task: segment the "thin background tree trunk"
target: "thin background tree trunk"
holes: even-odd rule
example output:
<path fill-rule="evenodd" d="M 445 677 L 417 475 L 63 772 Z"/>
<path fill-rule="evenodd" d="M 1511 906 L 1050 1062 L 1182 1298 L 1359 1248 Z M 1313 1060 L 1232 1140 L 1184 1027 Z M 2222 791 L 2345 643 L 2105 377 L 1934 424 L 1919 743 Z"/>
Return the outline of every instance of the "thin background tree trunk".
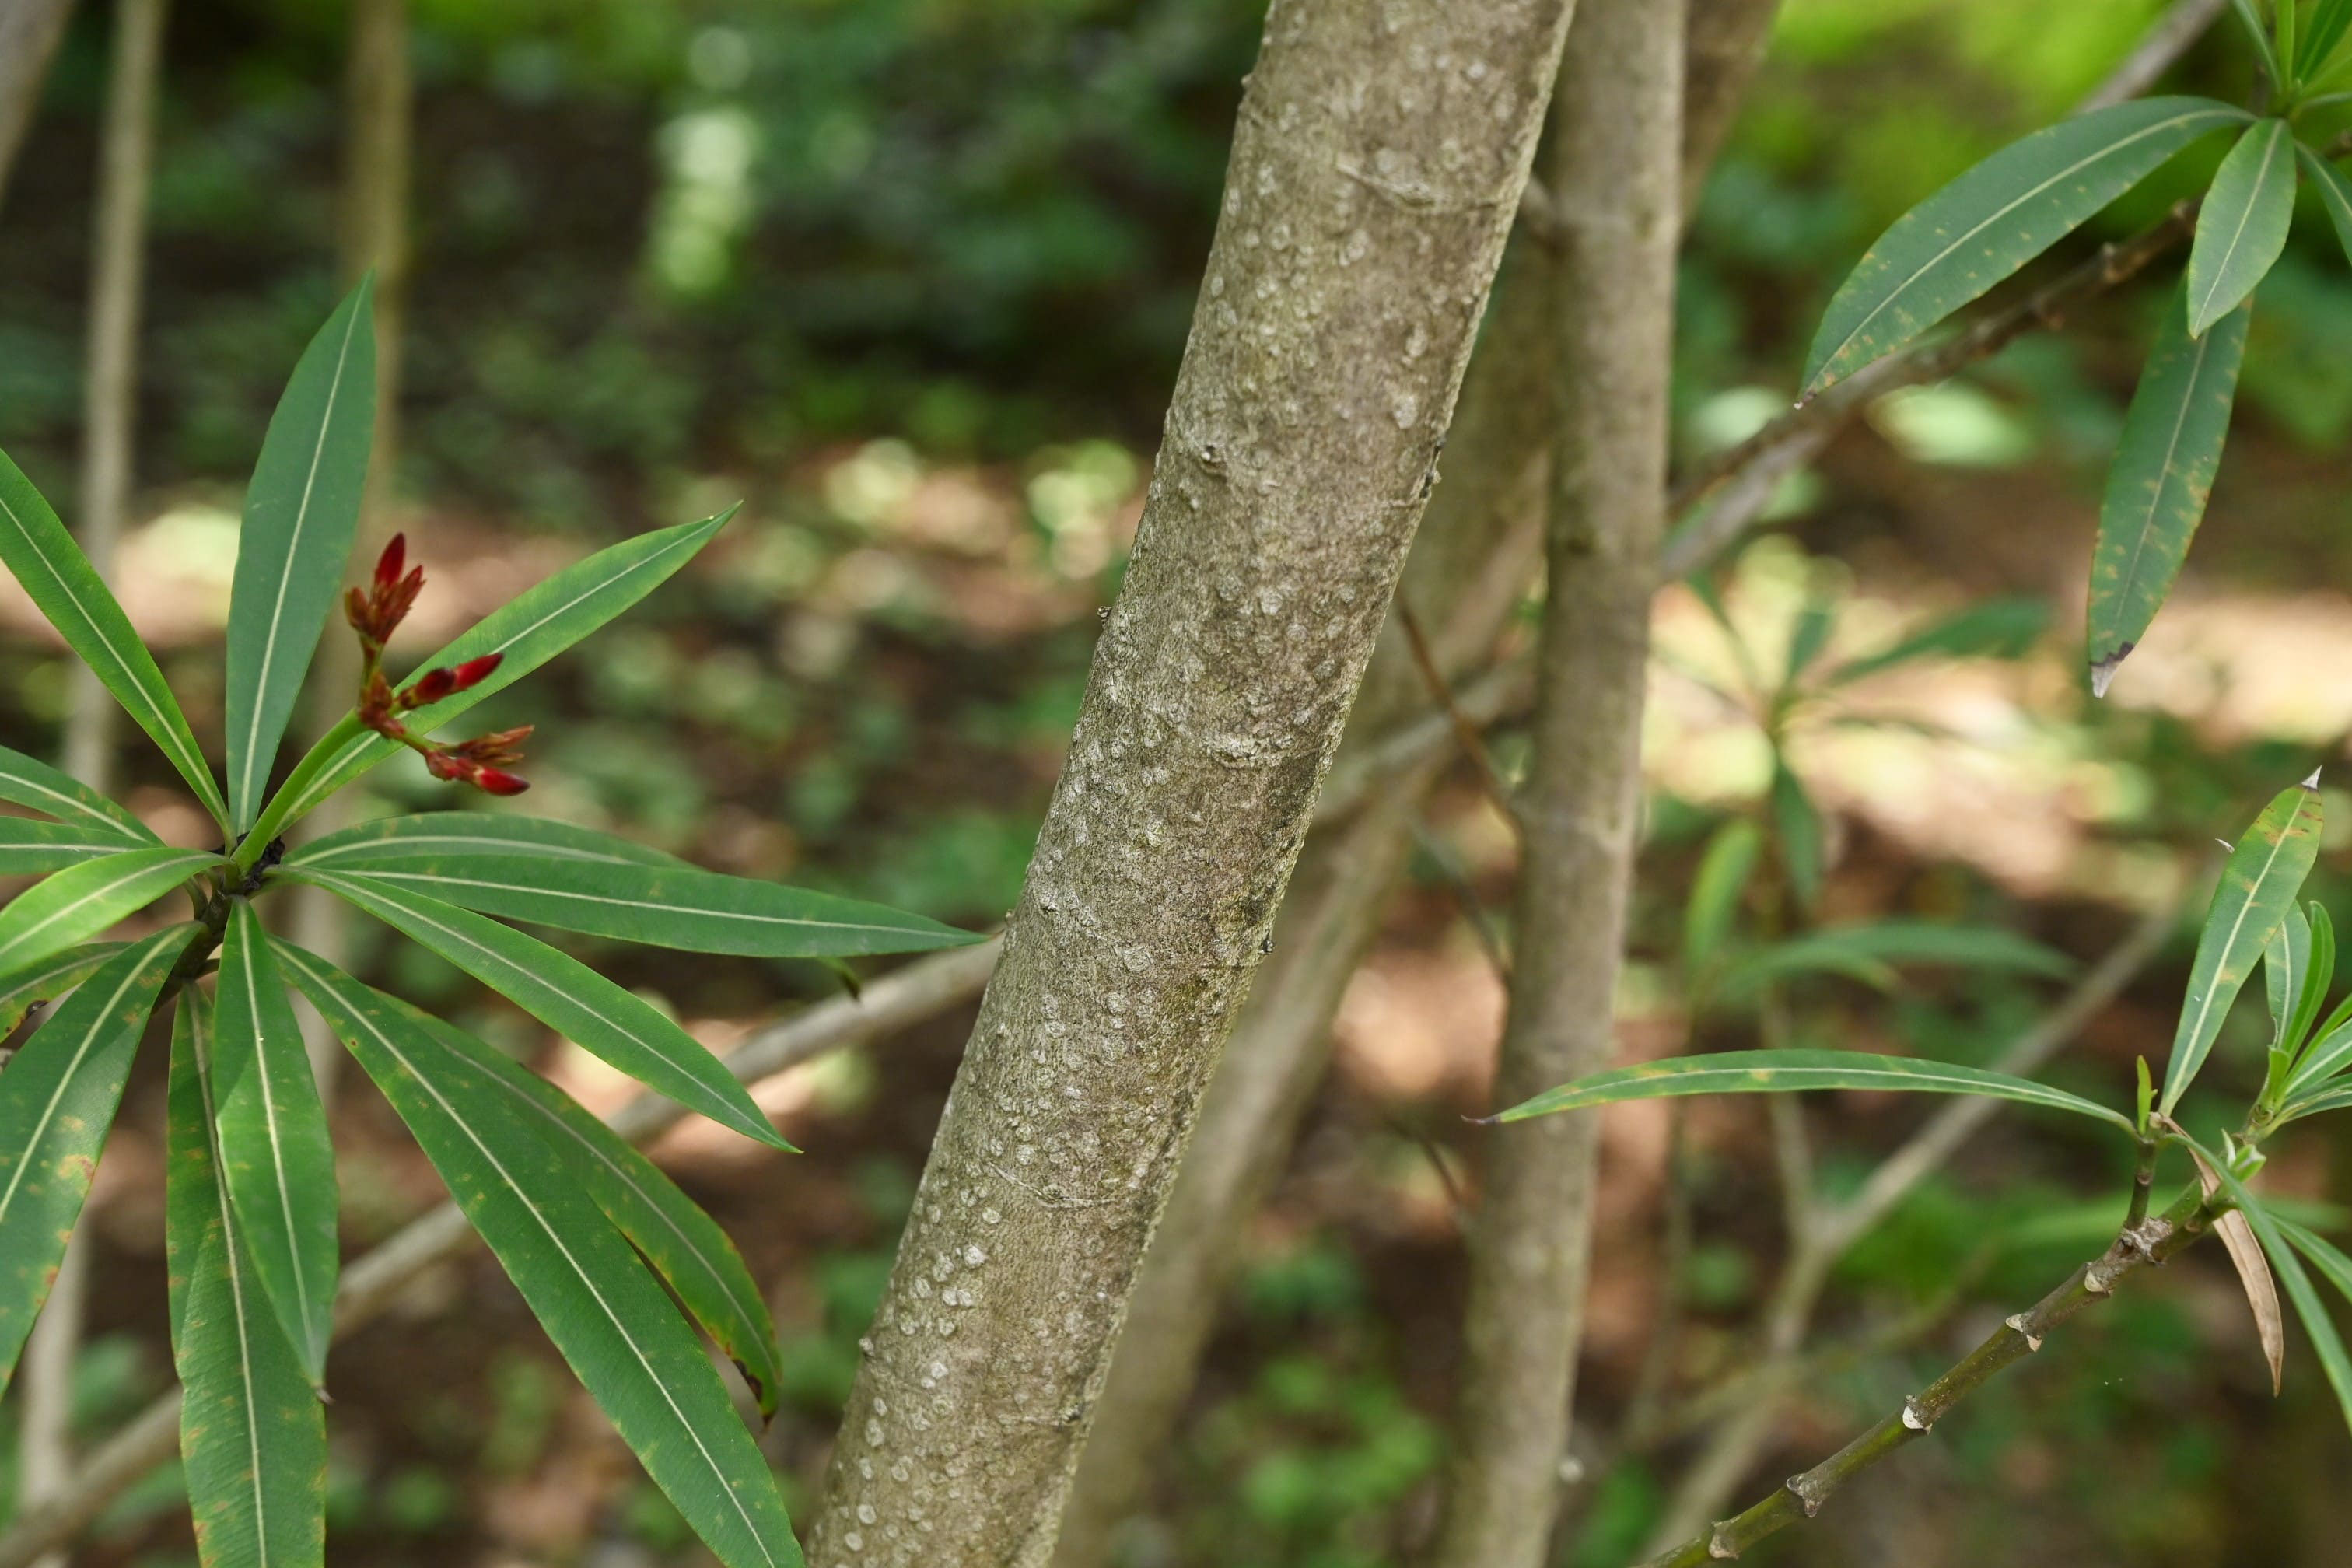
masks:
<path fill-rule="evenodd" d="M 809 1544 L 813 1563 L 962 1568 L 1046 1563 L 1092 1401 L 1202 1092 L 1259 962 L 1313 805 L 1433 479 L 1435 456 L 1542 121 L 1567 17 L 1567 0 L 1284 0 L 1272 7 L 1238 122 L 1221 219 L 1131 563 L 1097 655 L 1066 763 L 935 1143 L 847 1410 Z"/>
<path fill-rule="evenodd" d="M 1277 941 L 1211 1086 L 1173 1192 L 1144 1265 L 1065 1516 L 1056 1568 L 1102 1568 L 1118 1523 L 1135 1510 L 1190 1395 L 1248 1223 L 1279 1178 L 1328 1059 L 1331 1023 L 1349 980 L 1369 953 L 1410 849 L 1411 830 L 1430 789 L 1453 759 L 1445 752 L 1392 780 L 1359 816 L 1309 839 L 1277 924 Z M 1517 257 L 1503 269 L 1448 440 L 1441 476 L 1397 595 L 1427 626 L 1441 669 L 1454 676 L 1488 652 L 1535 567 L 1539 545 L 1551 431 L 1545 258 L 1523 235 Z M 1692 0 L 1687 33 L 1683 169 L 1684 207 L 1692 206 L 1768 40 L 1779 0 Z M 1362 754 L 1385 734 L 1425 713 L 1432 699 L 1398 627 L 1390 626 L 1370 665 L 1341 755 Z"/>
<path fill-rule="evenodd" d="M 1569 39 L 1554 114 L 1553 188 L 1559 223 L 1554 368 L 1556 444 L 1530 774 L 1518 806 L 1525 848 L 1515 915 L 1515 962 L 1495 1097 L 1504 1106 L 1607 1063 L 1641 801 L 1639 754 L 1651 603 L 1664 525 L 1675 253 L 1681 195 L 1683 7 L 1679 0 L 1582 0 Z M 1559 1500 L 1587 1277 L 1597 1118 L 1560 1117 L 1498 1130 L 1488 1138 L 1481 1202 L 1471 1229 L 1465 1355 L 1436 1568 L 1536 1568 L 1547 1561 Z"/>
<path fill-rule="evenodd" d="M 81 546 L 101 574 L 110 580 L 132 486 L 138 351 L 155 100 L 166 12 L 163 0 L 118 0 L 94 214 L 79 505 Z M 81 1336 L 91 1247 L 86 1230 L 78 1227 L 24 1355 L 20 1506 L 38 1502 L 66 1484 L 71 1475 L 71 1384 Z M 115 700 L 87 666 L 74 662 L 63 757 L 66 771 L 100 793 L 112 794 L 118 783 L 115 753 L 120 715 Z M 59 1568 L 63 1556 L 43 1558 L 44 1568 Z"/>
<path fill-rule="evenodd" d="M 373 448 L 353 560 L 356 568 L 372 560 L 390 512 L 398 451 L 403 331 L 410 257 L 408 213 L 413 110 L 406 0 L 354 0 L 347 58 L 345 166 L 339 239 L 340 272 L 347 288 L 373 268 L 377 384 Z M 359 673 L 357 647 L 337 618 L 330 621 L 325 645 L 315 662 L 306 700 L 308 722 L 314 732 L 324 732 L 352 709 Z M 304 885 L 293 889 L 288 925 L 296 942 L 340 964 L 348 962 L 349 907 L 320 888 Z M 308 1004 L 298 1002 L 308 1053 L 322 1095 L 330 1097 L 342 1054 L 331 1032 Z M 354 800 L 348 791 L 324 801 L 304 825 L 302 837 L 319 837 L 348 824 Z"/>
<path fill-rule="evenodd" d="M 7 178 L 39 102 L 47 68 L 63 37 L 73 0 L 0 0 L 0 198 L 5 196 Z"/>

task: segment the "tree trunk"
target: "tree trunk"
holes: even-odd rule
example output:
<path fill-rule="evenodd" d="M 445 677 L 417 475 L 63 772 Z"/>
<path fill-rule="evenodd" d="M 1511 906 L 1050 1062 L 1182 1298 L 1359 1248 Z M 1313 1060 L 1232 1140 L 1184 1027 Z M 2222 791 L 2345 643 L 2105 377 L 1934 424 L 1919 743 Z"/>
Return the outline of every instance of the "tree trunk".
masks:
<path fill-rule="evenodd" d="M 1097 654 L 1064 772 L 938 1135 L 852 1396 L 811 1538 L 811 1562 L 958 1568 L 1046 1563 L 1093 1398 L 1201 1095 L 1264 950 L 1311 810 L 1433 479 L 1436 452 L 1539 130 L 1567 18 L 1568 0 L 1279 0 L 1240 113 L 1221 218 L 1132 561 Z"/>
<path fill-rule="evenodd" d="M 1409 857 L 1412 826 L 1430 788 L 1454 759 L 1442 750 L 1384 782 L 1360 814 L 1311 837 L 1281 910 L 1276 942 L 1202 1106 L 1200 1121 L 1145 1262 L 1079 1468 L 1055 1560 L 1059 1568 L 1097 1568 L 1108 1562 L 1112 1530 L 1134 1507 L 1190 1394 L 1247 1224 L 1286 1163 L 1297 1124 L 1324 1073 L 1332 1020 L 1346 987 L 1377 935 L 1386 904 Z M 1489 651 L 1531 577 L 1540 546 L 1546 417 L 1541 259 L 1522 254 L 1507 268 L 1473 361 L 1436 488 L 1396 595 L 1427 626 L 1440 669 L 1454 675 Z M 1426 710 L 1432 699 L 1397 626 L 1382 634 L 1349 726 L 1348 755 Z"/>
<path fill-rule="evenodd" d="M 1278 1179 L 1328 1058 L 1331 1022 L 1348 982 L 1375 942 L 1382 912 L 1409 853 L 1411 829 L 1427 792 L 1452 758 L 1445 752 L 1395 774 L 1358 817 L 1309 839 L 1277 924 L 1277 942 L 1209 1089 L 1180 1175 L 1147 1257 L 1065 1517 L 1055 1568 L 1102 1568 L 1116 1524 L 1133 1510 L 1182 1410 L 1239 1253 L 1243 1228 Z M 1427 625 L 1442 670 L 1455 676 L 1489 650 L 1532 572 L 1538 549 L 1550 435 L 1547 288 L 1541 250 L 1525 245 L 1498 284 L 1448 439 L 1443 471 L 1397 594 Z M 1692 0 L 1687 33 L 1683 190 L 1689 209 L 1760 58 L 1780 0 Z M 1370 665 L 1341 755 L 1365 756 L 1381 737 L 1426 713 L 1431 698 L 1399 631 L 1391 626 Z"/>
<path fill-rule="evenodd" d="M 1519 805 L 1525 850 L 1516 910 L 1514 976 L 1495 1093 L 1501 1107 L 1606 1064 L 1612 1056 L 1613 1001 L 1640 813 L 1639 747 L 1651 601 L 1664 523 L 1675 257 L 1679 205 L 1683 56 L 1680 0 L 1583 0 L 1570 37 L 1555 112 L 1553 189 L 1559 215 L 1554 479 L 1529 784 Z M 1465 1359 L 1437 1568 L 1535 1568 L 1546 1561 L 1557 1508 L 1587 1274 L 1597 1118 L 1559 1116 L 1498 1131 L 1489 1140 L 1481 1204 L 1472 1227 Z"/>
<path fill-rule="evenodd" d="M 47 68 L 64 33 L 73 0 L 0 0 L 0 198 L 5 196 L 7 178 L 39 101 Z"/>
<path fill-rule="evenodd" d="M 164 0 L 119 0 L 97 183 L 87 336 L 79 543 L 102 577 L 111 582 L 132 481 L 143 261 L 155 100 L 165 18 Z M 42 1502 L 68 1482 L 71 1466 L 71 1384 L 80 1342 L 90 1258 L 89 1232 L 79 1225 L 24 1353 L 20 1507 Z M 91 669 L 73 663 L 63 760 L 67 772 L 100 794 L 115 792 L 121 709 Z M 62 1568 L 63 1556 L 40 1559 L 43 1568 Z M 0 171 L 10 149 L 0 145 Z"/>
<path fill-rule="evenodd" d="M 406 0 L 355 0 L 347 57 L 345 163 L 339 240 L 339 270 L 349 286 L 372 268 L 375 271 L 376 401 L 371 458 L 353 557 L 356 564 L 373 558 L 373 541 L 383 534 L 397 460 L 403 330 L 409 268 L 408 205 L 413 92 L 408 58 Z M 357 647 L 336 622 L 313 667 L 305 702 L 313 732 L 321 734 L 352 710 L 360 668 Z M 339 964 L 347 963 L 351 911 L 341 900 L 316 886 L 299 885 L 291 890 L 289 928 L 297 943 Z M 322 1096 L 330 1100 L 343 1054 L 331 1032 L 308 1005 L 298 1002 L 309 1057 Z M 350 823 L 355 798 L 347 791 L 324 801 L 302 826 L 302 837 L 320 837 Z"/>

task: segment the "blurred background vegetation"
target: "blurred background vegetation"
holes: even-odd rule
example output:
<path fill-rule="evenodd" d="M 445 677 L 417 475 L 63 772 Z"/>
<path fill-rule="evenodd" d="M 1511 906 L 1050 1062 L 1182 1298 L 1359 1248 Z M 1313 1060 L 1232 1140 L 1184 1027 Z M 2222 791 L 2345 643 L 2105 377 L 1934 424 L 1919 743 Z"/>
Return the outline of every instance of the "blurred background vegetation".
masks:
<path fill-rule="evenodd" d="M 538 574 L 620 535 L 746 500 L 745 516 L 674 589 L 499 704 L 496 721 L 538 724 L 534 807 L 616 828 L 727 869 L 835 887 L 981 927 L 1011 907 L 1118 573 L 1215 216 L 1226 138 L 1263 16 L 1252 0 L 415 0 L 415 268 L 395 512 L 431 575 L 416 636 L 425 643 Z M 2107 702 L 2081 689 L 2081 586 L 2105 464 L 2164 282 L 2158 279 L 1951 383 L 1888 399 L 1778 498 L 1766 536 L 1715 574 L 1723 619 L 1685 591 L 1662 598 L 1650 745 L 1652 836 L 1620 1000 L 1629 1050 L 1753 1044 L 1757 1020 L 1732 1002 L 1699 1010 L 1677 966 L 1684 908 L 1704 847 L 1721 821 L 1770 817 L 1776 747 L 1820 817 L 1821 920 L 1940 919 L 2028 933 L 2080 963 L 2096 956 L 2283 783 L 2326 763 L 2332 827 L 2315 889 L 2352 922 L 2352 800 L 2333 783 L 2352 731 L 2352 534 L 2340 527 L 2352 423 L 2352 286 L 2309 224 L 2261 294 L 2233 445 L 2188 576 Z M 1152 1510 L 1124 1543 L 1135 1564 L 1356 1568 L 1405 1561 L 1429 1525 L 1458 1310 L 1462 1112 L 1483 1110 L 1500 988 L 1479 930 L 1501 919 L 1512 841 L 1467 769 L 1433 805 L 1414 881 L 1338 1025 L 1340 1053 L 1276 1203 L 1250 1222 L 1255 1261 L 1231 1303 Z M 1771 1561 L 1833 1563 L 2352 1563 L 2345 1439 L 2308 1362 L 2272 1400 L 2226 1269 L 2199 1257 L 1995 1386 Z M 337 295 L 334 243 L 345 18 L 335 0 L 188 0 L 172 19 L 152 216 L 137 526 L 124 552 L 125 597 L 194 707 L 214 690 L 240 486 L 287 369 Z M 1785 405 L 1803 338 L 1861 248 L 1904 207 L 2010 138 L 2060 115 L 2124 53 L 2156 0 L 1795 0 L 1698 215 L 1682 273 L 1678 437 L 1686 457 L 1736 440 Z M 705 1561 L 578 1392 L 501 1275 L 471 1258 L 336 1352 L 332 1559 L 338 1563 L 620 1567 Z M 772 1289 L 793 1371 L 770 1447 L 804 1497 L 845 1394 L 965 1021 L 953 1018 L 765 1087 L 801 1158 L 675 1136 L 662 1152 Z M 1736 1366 L 1783 1242 L 1753 1104 L 1613 1112 L 1585 1401 L 1591 1448 L 1563 1563 L 1604 1568 L 1638 1542 L 1685 1449 L 1613 1450 L 1669 1300 L 1684 1325 L 1671 1375 L 1696 1386 Z M 1824 1310 L 1851 1351 L 1788 1422 L 1778 1477 L 2037 1293 L 2115 1218 L 2080 1200 L 2122 1191 L 2112 1150 L 2029 1119 L 2005 1117 L 1847 1260 Z M 107 37 L 101 8 L 78 16 L 0 218 L 0 440 L 71 519 L 96 124 Z M 80 1375 L 92 1435 L 164 1384 L 158 1074 L 137 1081 L 96 1196 L 94 1331 Z M 2032 969 L 1911 971 L 1885 991 L 1813 976 L 1788 988 L 1797 1040 L 1986 1059 L 2059 993 Z M 1749 689 L 1804 623 L 1842 657 L 2007 595 L 2032 605 L 2013 654 L 1912 667 L 1761 723 Z M 814 967 L 580 948 L 719 1042 L 827 991 Z M 338 1108 L 349 1241 L 355 1247 L 427 1205 L 435 1182 L 387 1111 L 347 1074 Z M 2184 934 L 2053 1073 L 2116 1098 L 2133 1056 L 2160 1056 L 2190 948 Z M 52 753 L 67 700 L 59 656 L 26 605 L 0 600 L 0 740 Z M 618 1093 L 452 969 L 385 947 L 407 990 L 534 1058 L 593 1106 Z M 184 1511 L 167 1476 L 119 1504 L 79 1561 L 192 1564 Z M 1843 1096 L 1811 1108 L 1834 1187 L 1916 1124 L 1917 1109 Z M 2303 1196 L 2352 1201 L 2327 1128 L 2285 1142 L 2273 1169 Z M 2197 89 L 2239 99 L 2248 61 L 2218 30 L 2177 73 Z M 2191 184 L 2178 169 L 2121 205 L 2083 244 L 2145 223 Z M 175 809 L 160 760 L 139 757 L 137 805 L 159 822 Z M 385 769 L 371 784 L 410 803 L 440 798 L 420 770 Z M 1660 1238 L 1670 1197 L 1691 1215 L 1693 1241 L 1669 1271 Z"/>

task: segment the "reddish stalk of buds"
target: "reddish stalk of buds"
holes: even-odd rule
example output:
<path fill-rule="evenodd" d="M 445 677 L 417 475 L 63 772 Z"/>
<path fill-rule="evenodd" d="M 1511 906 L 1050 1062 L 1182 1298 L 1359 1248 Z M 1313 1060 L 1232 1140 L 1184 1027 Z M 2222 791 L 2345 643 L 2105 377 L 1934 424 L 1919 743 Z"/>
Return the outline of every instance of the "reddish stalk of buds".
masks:
<path fill-rule="evenodd" d="M 393 632 L 413 606 L 425 582 L 422 567 L 406 569 L 404 535 L 395 535 L 380 556 L 369 589 L 352 588 L 346 593 L 346 616 L 361 638 L 363 666 L 356 715 L 368 729 L 420 752 L 434 777 L 471 784 L 495 795 L 513 795 L 529 788 L 528 782 L 505 769 L 520 760 L 520 742 L 530 733 L 530 726 L 493 732 L 453 746 L 415 736 L 396 716 L 474 688 L 499 668 L 503 656 L 494 653 L 423 673 L 404 691 L 396 692 L 381 668 L 381 655 Z"/>

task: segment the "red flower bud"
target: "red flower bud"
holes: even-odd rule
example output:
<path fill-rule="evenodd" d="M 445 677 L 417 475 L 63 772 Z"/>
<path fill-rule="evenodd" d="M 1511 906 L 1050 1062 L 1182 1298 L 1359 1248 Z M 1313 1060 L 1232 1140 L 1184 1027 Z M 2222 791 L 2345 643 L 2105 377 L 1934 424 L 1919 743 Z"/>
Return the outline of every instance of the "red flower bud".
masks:
<path fill-rule="evenodd" d="M 530 787 L 529 782 L 510 773 L 495 768 L 485 767 L 478 770 L 470 782 L 490 795 L 500 796 L 509 796 L 522 793 Z"/>
<path fill-rule="evenodd" d="M 404 533 L 395 533 L 384 548 L 374 569 L 373 581 L 378 593 L 389 591 L 401 576 L 404 563 Z"/>
<path fill-rule="evenodd" d="M 455 670 L 456 683 L 455 689 L 460 691 L 468 689 L 491 675 L 502 664 L 502 653 L 493 653 L 462 662 Z"/>
<path fill-rule="evenodd" d="M 425 671 L 402 697 L 403 708 L 414 708 L 440 700 L 457 689 L 457 674 L 447 668 L 438 668 Z"/>

